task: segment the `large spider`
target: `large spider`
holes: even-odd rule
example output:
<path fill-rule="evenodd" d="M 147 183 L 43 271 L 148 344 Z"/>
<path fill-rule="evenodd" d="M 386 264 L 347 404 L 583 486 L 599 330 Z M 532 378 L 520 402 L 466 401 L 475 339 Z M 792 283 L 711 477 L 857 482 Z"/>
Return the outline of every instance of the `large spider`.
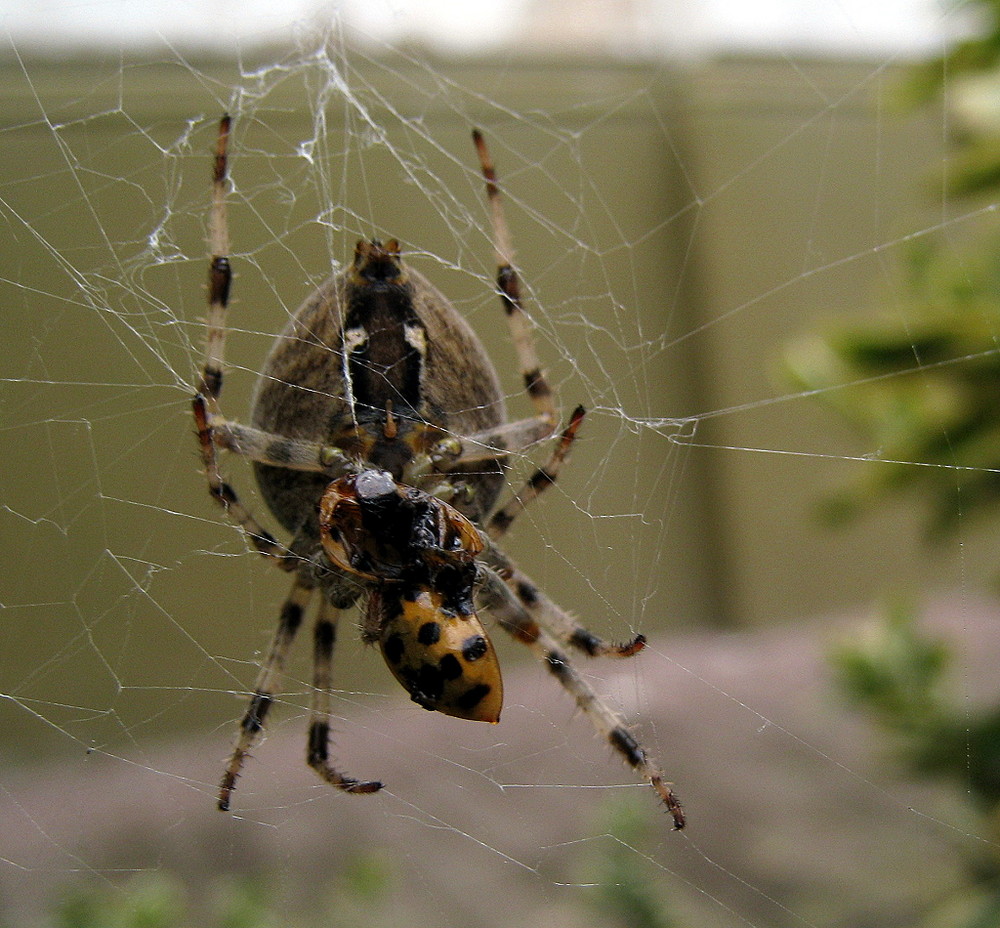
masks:
<path fill-rule="evenodd" d="M 685 822 L 682 805 L 619 714 L 602 700 L 576 669 L 566 648 L 592 656 L 628 657 L 644 647 L 642 635 L 621 646 L 605 642 L 577 623 L 511 561 L 496 544 L 523 508 L 555 481 L 585 413 L 579 406 L 559 436 L 550 458 L 504 506 L 495 509 L 509 453 L 523 451 L 558 432 L 555 400 L 536 356 L 530 324 L 522 310 L 517 275 L 492 160 L 479 131 L 472 133 L 486 183 L 498 267 L 497 286 L 534 416 L 508 423 L 497 372 L 472 330 L 431 282 L 402 262 L 398 242 L 360 241 L 350 266 L 330 277 L 305 301 L 276 340 L 257 383 L 249 427 L 225 418 L 219 404 L 223 375 L 226 313 L 231 279 L 225 199 L 230 118 L 221 118 L 215 156 L 210 231 L 209 305 L 206 352 L 193 408 L 209 491 L 260 554 L 294 577 L 219 788 L 218 807 L 227 811 L 244 762 L 262 731 L 284 660 L 313 594 L 320 593 L 314 633 L 314 672 L 307 761 L 325 781 L 349 793 L 375 793 L 383 784 L 345 776 L 330 761 L 331 664 L 338 613 L 360 602 L 363 640 L 378 643 L 389 669 L 419 705 L 457 717 L 496 723 L 503 703 L 500 667 L 476 607 L 492 615 L 502 629 L 533 650 L 605 738 L 657 792 L 680 829 Z M 267 508 L 293 538 L 284 545 L 261 526 L 220 473 L 216 452 L 219 446 L 251 460 Z"/>

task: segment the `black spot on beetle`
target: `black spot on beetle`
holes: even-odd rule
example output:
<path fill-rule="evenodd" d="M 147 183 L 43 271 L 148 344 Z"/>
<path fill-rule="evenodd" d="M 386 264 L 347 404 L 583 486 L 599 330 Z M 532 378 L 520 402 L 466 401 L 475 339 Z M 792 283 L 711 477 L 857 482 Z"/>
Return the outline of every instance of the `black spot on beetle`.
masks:
<path fill-rule="evenodd" d="M 415 698 L 415 693 L 419 693 L 421 697 L 420 705 L 430 704 L 430 708 L 435 708 L 440 701 L 444 687 L 444 676 L 438 667 L 428 664 L 423 664 L 415 676 L 415 685 L 411 697 Z"/>
<path fill-rule="evenodd" d="M 387 638 L 383 645 L 383 653 L 387 661 L 392 664 L 399 664 L 403 657 L 405 649 L 404 643 L 402 637 L 398 634 L 394 633 Z"/>
<path fill-rule="evenodd" d="M 435 644 L 440 640 L 441 632 L 439 623 L 435 621 L 429 621 L 422 624 L 418 630 L 417 639 L 420 644 L 426 646 L 430 646 Z"/>
<path fill-rule="evenodd" d="M 434 588 L 442 596 L 441 609 L 446 615 L 468 616 L 475 613 L 474 598 L 476 567 L 471 563 L 439 565 L 434 574 Z"/>
<path fill-rule="evenodd" d="M 474 635 L 467 638 L 463 643 L 461 649 L 462 655 L 467 662 L 474 662 L 486 654 L 488 650 L 488 643 L 483 635 Z"/>
<path fill-rule="evenodd" d="M 462 694 L 456 701 L 456 705 L 461 709 L 467 711 L 474 709 L 491 691 L 491 687 L 489 684 L 481 683 L 471 687 Z"/>
<path fill-rule="evenodd" d="M 447 680 L 455 680 L 462 676 L 463 670 L 461 664 L 454 654 L 449 653 L 443 656 L 439 662 L 439 668 L 442 676 Z"/>

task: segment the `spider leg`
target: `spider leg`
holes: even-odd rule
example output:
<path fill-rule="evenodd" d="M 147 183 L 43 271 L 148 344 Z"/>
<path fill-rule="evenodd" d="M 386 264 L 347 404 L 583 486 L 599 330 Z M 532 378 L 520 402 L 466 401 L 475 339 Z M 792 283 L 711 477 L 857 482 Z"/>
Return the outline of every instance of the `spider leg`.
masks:
<path fill-rule="evenodd" d="M 431 461 L 439 468 L 433 472 L 448 475 L 459 465 L 504 458 L 507 454 L 524 450 L 532 444 L 552 434 L 546 425 L 542 431 L 538 419 L 526 419 L 500 426 L 492 430 L 461 439 L 446 438 L 439 443 L 436 450 L 431 452 Z M 536 470 L 523 486 L 487 523 L 486 531 L 493 539 L 504 535 L 516 517 L 539 495 L 556 480 L 585 412 L 582 406 L 578 406 L 573 413 L 569 424 L 563 432 L 548 462 Z M 442 469 L 441 464 L 446 460 L 447 464 Z"/>
<path fill-rule="evenodd" d="M 490 538 L 496 540 L 506 533 L 517 516 L 543 492 L 555 482 L 569 452 L 585 413 L 583 406 L 577 406 L 570 418 L 569 423 L 563 431 L 549 460 L 532 474 L 521 489 L 489 519 L 485 529 Z"/>
<path fill-rule="evenodd" d="M 435 463 L 443 466 L 443 473 L 454 466 L 498 459 L 508 454 L 522 452 L 552 435 L 551 425 L 536 418 L 528 418 L 494 427 L 489 430 L 462 437 L 448 436 L 431 452 Z"/>
<path fill-rule="evenodd" d="M 503 629 L 518 641 L 530 647 L 572 697 L 597 731 L 623 758 L 635 770 L 650 783 L 671 815 L 676 830 L 685 826 L 685 816 L 679 800 L 657 765 L 647 754 L 627 725 L 622 715 L 607 704 L 581 675 L 555 639 L 532 618 L 500 577 L 489 568 L 485 568 L 480 594 L 484 608 L 494 615 Z"/>
<path fill-rule="evenodd" d="M 557 417 L 553 392 L 543 371 L 535 348 L 531 324 L 524 311 L 521 298 L 519 277 L 513 266 L 513 250 L 511 236 L 507 225 L 493 160 L 480 130 L 473 130 L 473 140 L 479 157 L 481 169 L 486 185 L 497 264 L 497 287 L 506 316 L 525 388 L 535 408 L 537 419 L 547 427 L 550 433 L 556 427 Z"/>
<path fill-rule="evenodd" d="M 229 244 L 225 197 L 227 178 L 227 153 L 231 121 L 227 113 L 220 120 L 213 170 L 212 203 L 209 218 L 209 246 L 211 255 L 209 269 L 207 333 L 206 349 L 198 391 L 205 396 L 213 412 L 222 387 L 225 343 L 225 321 L 231 281 L 231 270 L 229 260 Z"/>
<path fill-rule="evenodd" d="M 260 525 L 252 514 L 241 502 L 234 488 L 223 479 L 218 465 L 213 428 L 209 425 L 206 398 L 199 393 L 192 401 L 202 459 L 208 484 L 209 493 L 223 509 L 231 521 L 238 525 L 260 554 L 270 560 L 283 570 L 294 571 L 300 559 Z"/>
<path fill-rule="evenodd" d="M 220 785 L 218 797 L 218 809 L 228 811 L 233 790 L 247 756 L 261 736 L 266 717 L 274 698 L 277 680 L 282 670 L 286 656 L 301 622 L 304 611 L 313 593 L 314 587 L 312 581 L 306 581 L 300 571 L 281 610 L 279 622 L 273 639 L 259 670 L 250 702 L 241 723 L 238 740 L 227 765 Z"/>
<path fill-rule="evenodd" d="M 228 137 L 231 123 L 227 114 L 220 121 L 213 171 L 212 202 L 209 220 L 209 244 L 211 253 L 209 275 L 206 351 L 196 394 L 192 402 L 200 450 L 210 494 L 245 534 L 258 551 L 286 571 L 294 570 L 298 560 L 266 530 L 240 501 L 236 492 L 222 477 L 218 464 L 216 450 L 217 440 L 213 420 L 220 419 L 218 401 L 222 389 L 225 337 L 225 321 L 231 281 L 231 271 L 228 256 L 229 246 L 225 199 Z"/>
<path fill-rule="evenodd" d="M 335 769 L 329 761 L 331 700 L 332 686 L 332 659 L 336 636 L 336 623 L 340 611 L 324 599 L 321 603 L 314 631 L 314 674 L 311 713 L 308 741 L 307 762 L 326 782 L 344 791 L 361 794 L 376 792 L 384 785 L 378 781 L 360 781 L 346 776 Z"/>
<path fill-rule="evenodd" d="M 555 406 L 551 389 L 541 370 L 528 321 L 521 306 L 520 283 L 512 264 L 512 244 L 504 213 L 493 161 L 481 133 L 474 129 L 473 136 L 486 184 L 491 213 L 498 267 L 497 282 L 527 390 L 535 405 L 537 416 L 535 420 L 525 420 L 463 442 L 463 450 L 472 442 L 482 440 L 484 445 L 499 443 L 509 436 L 501 431 L 508 428 L 512 435 L 524 440 L 530 435 L 534 441 L 549 435 L 556 420 Z M 509 562 L 492 544 L 497 567 L 528 612 L 543 618 L 568 643 L 590 655 L 631 656 L 644 647 L 645 639 L 640 635 L 624 645 L 615 645 L 604 641 L 591 633 L 541 593 L 535 584 Z M 506 533 L 517 516 L 546 489 L 554 483 L 565 461 L 585 413 L 583 406 L 577 406 L 561 435 L 549 461 L 530 476 L 521 491 L 494 513 L 486 526 L 486 533 L 494 541 Z M 549 431 L 538 435 L 528 426 L 536 422 Z M 458 460 L 475 460 L 467 453 Z"/>
<path fill-rule="evenodd" d="M 336 447 L 304 439 L 289 438 L 236 422 L 208 412 L 206 403 L 206 418 L 216 444 L 251 461 L 292 470 L 321 473 L 333 479 L 351 472 L 351 463 L 348 457 Z"/>
<path fill-rule="evenodd" d="M 552 630 L 561 641 L 592 656 L 629 657 L 640 651 L 646 642 L 644 636 L 638 635 L 630 641 L 620 645 L 605 641 L 588 630 L 546 596 L 534 582 L 510 561 L 494 542 L 508 531 L 515 518 L 543 492 L 555 482 L 569 452 L 584 415 L 584 407 L 578 406 L 563 431 L 549 461 L 536 470 L 517 494 L 494 514 L 487 524 L 485 532 L 489 537 L 485 557 L 507 584 L 529 614 Z"/>
<path fill-rule="evenodd" d="M 550 629 L 559 641 L 591 657 L 603 657 L 624 658 L 634 656 L 646 646 L 645 635 L 637 634 L 629 641 L 619 644 L 605 640 L 588 629 L 546 595 L 538 585 L 509 559 L 497 546 L 491 545 L 483 554 L 484 559 L 504 582 L 520 605 L 532 619 Z"/>

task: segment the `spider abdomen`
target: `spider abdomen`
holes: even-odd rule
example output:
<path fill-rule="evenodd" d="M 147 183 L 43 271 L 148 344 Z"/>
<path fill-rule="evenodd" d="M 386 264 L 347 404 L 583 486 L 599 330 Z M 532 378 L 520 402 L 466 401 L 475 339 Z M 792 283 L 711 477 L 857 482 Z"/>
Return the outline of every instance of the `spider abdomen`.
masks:
<path fill-rule="evenodd" d="M 393 243 L 360 242 L 352 264 L 327 280 L 302 304 L 274 342 L 263 367 L 252 406 L 251 424 L 265 431 L 339 446 L 352 458 L 371 460 L 372 444 L 383 434 L 388 402 L 401 430 L 401 443 L 409 427 L 431 427 L 441 434 L 460 437 L 485 432 L 507 421 L 503 394 L 495 367 L 471 327 L 436 287 L 402 261 Z M 315 503 L 327 482 L 324 477 L 258 463 L 253 466 L 266 504 L 283 526 L 294 534 L 315 520 Z M 493 508 L 503 483 L 503 460 L 489 460 L 456 469 L 471 491 L 457 506 L 473 520 L 480 520 Z M 378 464 L 393 469 L 398 480 L 409 483 L 405 457 L 387 455 Z"/>

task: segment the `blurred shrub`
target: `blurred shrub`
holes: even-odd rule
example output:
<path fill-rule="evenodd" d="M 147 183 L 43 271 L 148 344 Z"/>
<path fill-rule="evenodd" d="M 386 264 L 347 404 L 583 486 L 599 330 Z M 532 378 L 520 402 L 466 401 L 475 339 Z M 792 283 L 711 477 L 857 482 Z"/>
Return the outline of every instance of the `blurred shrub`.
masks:
<path fill-rule="evenodd" d="M 328 884 L 317 886 L 312 909 L 305 905 L 292 912 L 273 889 L 281 882 L 277 876 L 240 879 L 221 877 L 210 884 L 204 899 L 191 900 L 179 878 L 164 870 L 135 874 L 119 883 L 110 880 L 76 885 L 64 890 L 54 905 L 50 923 L 55 928 L 185 928 L 196 925 L 202 928 L 399 928 L 401 922 L 398 907 L 390 907 L 391 878 L 386 859 L 378 853 L 356 855 Z"/>
<path fill-rule="evenodd" d="M 865 469 L 863 478 L 826 503 L 827 516 L 842 520 L 872 509 L 880 499 L 906 491 L 927 501 L 931 538 L 943 536 L 969 517 L 1000 520 L 1000 236 L 991 228 L 977 239 L 958 244 L 951 235 L 929 236 L 909 247 L 892 308 L 878 322 L 853 325 L 817 335 L 790 347 L 786 357 L 787 372 L 797 386 L 840 414 L 862 437 L 876 463 Z M 968 857 L 968 882 L 925 918 L 927 928 L 993 928 L 1000 925 L 1000 705 L 974 710 L 948 689 L 948 647 L 922 633 L 913 607 L 896 602 L 866 637 L 842 646 L 832 657 L 845 697 L 871 716 L 884 733 L 883 745 L 911 774 L 951 780 L 971 802 L 981 840 Z M 986 206 L 970 205 L 960 231 L 979 227 L 972 217 L 979 210 L 993 227 L 1000 184 L 1000 0 L 982 0 L 965 5 L 977 24 L 976 34 L 955 44 L 943 59 L 915 69 L 903 87 L 903 97 L 919 104 L 942 97 L 948 109 L 952 148 L 945 194 L 955 198 L 983 197 Z"/>
<path fill-rule="evenodd" d="M 841 521 L 871 508 L 872 501 L 905 490 L 917 491 L 932 509 L 929 527 L 934 535 L 943 533 L 974 512 L 1000 512 L 1000 238 L 988 250 L 959 255 L 928 242 L 910 248 L 893 316 L 821 333 L 792 345 L 785 354 L 785 369 L 795 385 L 836 411 L 861 434 L 874 459 L 856 483 L 826 502 L 826 516 Z"/>

